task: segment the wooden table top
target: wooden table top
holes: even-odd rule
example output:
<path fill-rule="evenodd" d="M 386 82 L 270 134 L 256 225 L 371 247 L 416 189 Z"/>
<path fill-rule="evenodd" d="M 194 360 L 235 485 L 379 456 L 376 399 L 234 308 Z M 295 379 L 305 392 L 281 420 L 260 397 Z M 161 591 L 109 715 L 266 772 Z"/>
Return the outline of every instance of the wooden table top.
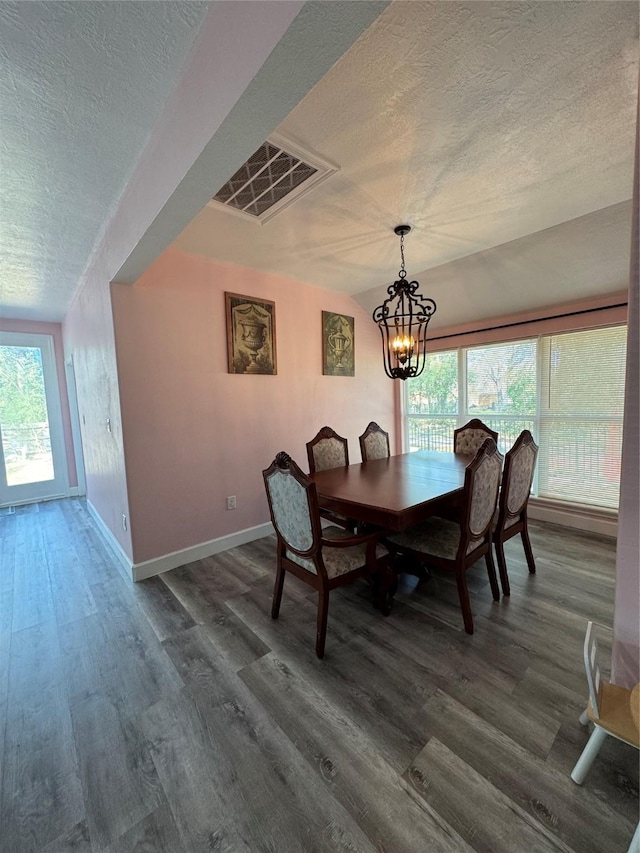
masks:
<path fill-rule="evenodd" d="M 314 473 L 311 477 L 315 482 L 321 505 L 359 521 L 380 525 L 396 531 L 402 530 L 454 503 L 459 499 L 464 484 L 465 468 L 474 457 L 450 452 L 418 451 Z"/>

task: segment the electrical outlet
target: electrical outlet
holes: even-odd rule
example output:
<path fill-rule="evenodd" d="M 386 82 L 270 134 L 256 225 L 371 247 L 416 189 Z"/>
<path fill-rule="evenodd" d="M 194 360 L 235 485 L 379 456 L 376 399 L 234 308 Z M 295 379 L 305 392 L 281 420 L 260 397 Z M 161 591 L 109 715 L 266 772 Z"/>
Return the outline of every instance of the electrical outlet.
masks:
<path fill-rule="evenodd" d="M 228 496 L 227 499 L 227 510 L 232 510 L 236 509 L 236 497 L 235 495 L 233 496 Z"/>
<path fill-rule="evenodd" d="M 127 517 L 125 514 L 122 514 L 122 526 L 124 531 L 127 531 L 128 528 Z"/>

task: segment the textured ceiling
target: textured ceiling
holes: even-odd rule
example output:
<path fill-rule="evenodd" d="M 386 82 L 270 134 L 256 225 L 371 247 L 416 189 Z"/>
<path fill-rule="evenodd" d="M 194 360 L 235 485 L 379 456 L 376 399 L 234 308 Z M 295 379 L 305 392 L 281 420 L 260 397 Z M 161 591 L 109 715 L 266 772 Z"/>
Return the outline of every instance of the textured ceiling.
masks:
<path fill-rule="evenodd" d="M 392 227 L 405 220 L 415 227 L 405 242 L 409 275 L 437 267 L 432 296 L 442 302 L 434 325 L 450 324 L 466 311 L 487 316 L 504 313 L 505 301 L 513 311 L 578 298 L 598 289 L 622 290 L 628 266 L 629 220 L 620 214 L 619 203 L 630 199 L 638 73 L 638 3 L 576 2 L 538 3 L 393 2 L 282 123 L 277 130 L 338 165 L 340 171 L 262 227 L 208 205 L 176 241 L 185 250 L 286 275 L 318 286 L 358 294 L 360 302 L 370 308 L 370 289 L 393 281 L 399 267 L 399 246 Z M 476 276 L 473 263 L 458 266 L 448 263 L 471 255 L 488 267 L 486 250 L 509 243 L 511 250 L 495 254 L 494 277 Z M 598 245 L 612 264 L 605 283 L 585 274 Z M 577 224 L 552 238 L 547 229 L 575 219 Z M 443 311 L 453 292 L 452 312 Z M 465 301 L 465 284 L 474 299 Z M 602 211 L 595 220 L 585 215 Z"/>
<path fill-rule="evenodd" d="M 400 249 L 392 227 L 405 220 L 414 226 L 406 244 L 408 274 L 425 281 L 439 305 L 434 326 L 537 307 L 625 287 L 638 67 L 638 2 L 399 2 L 390 5 L 287 116 L 276 130 L 339 166 L 339 171 L 263 226 L 206 206 L 175 242 L 186 251 L 282 274 L 319 287 L 347 291 L 368 308 L 398 272 Z M 7 317 L 61 320 L 91 255 L 128 182 L 195 37 L 207 3 L 104 2 L 4 2 L 0 4 L 0 313 Z M 224 167 L 211 174 L 210 197 L 241 164 L 234 146 L 225 143 Z M 207 190 L 205 178 L 197 183 L 201 195 Z"/>
<path fill-rule="evenodd" d="M 93 248 L 127 182 L 201 23 L 207 3 L 51 2 L 1 2 L 0 13 L 0 313 L 6 317 L 60 320 L 65 312 Z"/>

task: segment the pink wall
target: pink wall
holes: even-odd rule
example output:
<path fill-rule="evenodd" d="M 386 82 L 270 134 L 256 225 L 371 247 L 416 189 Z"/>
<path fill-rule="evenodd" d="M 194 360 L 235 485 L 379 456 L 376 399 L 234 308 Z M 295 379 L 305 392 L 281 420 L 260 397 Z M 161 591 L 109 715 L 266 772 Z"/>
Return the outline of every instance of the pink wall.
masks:
<path fill-rule="evenodd" d="M 123 530 L 122 515 L 129 515 L 124 448 L 122 434 L 110 288 L 109 284 L 130 258 L 137 257 L 136 268 L 142 261 L 137 247 L 145 243 L 144 257 L 155 256 L 215 192 L 215 187 L 204 189 L 212 179 L 209 171 L 211 160 L 210 143 L 250 87 L 259 98 L 259 123 L 249 128 L 263 140 L 297 102 L 360 32 L 370 12 L 363 14 L 358 26 L 342 27 L 339 34 L 328 40 L 325 36 L 332 19 L 321 28 L 310 29 L 314 13 L 321 18 L 327 13 L 320 3 L 212 3 L 177 83 L 135 168 L 101 240 L 97 242 L 63 326 L 66 355 L 74 358 L 89 502 L 128 557 L 132 558 L 133 548 L 129 532 Z M 292 67 L 296 56 L 306 59 L 300 74 L 278 74 L 273 62 L 267 72 L 262 68 L 277 52 L 286 69 Z M 225 180 L 244 159 L 231 158 Z M 105 431 L 106 417 L 111 419 L 112 433 Z M 302 7 L 303 14 L 298 25 L 295 18 Z M 208 150 L 210 159 L 199 162 Z M 280 39 L 288 35 L 284 49 Z"/>
<path fill-rule="evenodd" d="M 501 342 L 545 334 L 551 334 L 625 323 L 627 319 L 628 305 L 628 291 L 623 291 L 571 302 L 544 309 L 479 321 L 438 329 L 430 339 L 430 348 L 434 351 L 438 351 L 497 342 Z"/>
<path fill-rule="evenodd" d="M 66 356 L 73 358 L 76 381 L 85 471 L 87 498 L 128 557 L 132 555 L 130 532 L 123 530 L 122 515 L 129 515 L 127 496 L 112 315 L 107 271 L 102 267 L 104 260 L 100 258 L 95 261 L 91 274 L 69 310 L 63 326 Z M 107 431 L 107 417 L 111 423 L 111 431 Z"/>
<path fill-rule="evenodd" d="M 360 460 L 358 437 L 373 419 L 395 434 L 394 384 L 383 375 L 379 332 L 368 315 L 348 296 L 303 285 L 297 282 L 169 249 L 134 286 L 112 284 L 112 295 L 134 559 L 137 563 L 269 521 L 261 473 L 279 450 L 285 449 L 306 469 L 305 443 L 326 423 L 348 438 L 352 462 Z M 276 302 L 278 376 L 228 375 L 224 301 L 225 290 L 264 298 Z M 344 313 L 355 317 L 356 347 L 356 377 L 322 376 L 321 310 Z M 226 511 L 226 496 L 237 495 L 237 510 Z"/>
<path fill-rule="evenodd" d="M 76 487 L 78 484 L 69 405 L 64 359 L 64 353 L 62 337 L 62 329 L 60 324 L 6 319 L 0 319 L 0 331 L 47 335 L 53 338 L 56 368 L 59 389 L 68 477 L 70 487 Z"/>
<path fill-rule="evenodd" d="M 640 197 L 639 178 L 640 108 L 640 86 L 639 95 L 636 134 L 629 297 L 629 309 L 624 417 L 623 426 L 622 468 L 618 532 L 614 626 L 614 643 L 612 653 L 612 681 L 631 688 L 640 680 L 640 490 L 640 264 L 639 241 L 640 218 L 639 211 Z"/>

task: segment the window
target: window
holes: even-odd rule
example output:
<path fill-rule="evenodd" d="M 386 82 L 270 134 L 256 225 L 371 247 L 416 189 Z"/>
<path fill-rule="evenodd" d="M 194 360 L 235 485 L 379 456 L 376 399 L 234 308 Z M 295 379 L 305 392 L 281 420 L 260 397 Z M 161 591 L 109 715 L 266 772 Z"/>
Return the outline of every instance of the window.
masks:
<path fill-rule="evenodd" d="M 458 408 L 458 360 L 456 351 L 428 355 L 424 371 L 420 377 L 407 381 L 408 399 L 408 426 L 409 446 L 411 450 L 424 449 L 443 451 L 452 450 L 452 434 L 457 422 Z"/>
<path fill-rule="evenodd" d="M 611 508 L 618 506 L 626 345 L 626 326 L 615 327 L 543 336 L 501 344 L 486 345 L 430 354 L 423 375 L 407 381 L 405 408 L 409 449 L 452 450 L 454 429 L 476 416 L 499 433 L 499 449 L 505 454 L 523 429 L 530 429 L 540 447 L 534 491 L 538 496 Z"/>

